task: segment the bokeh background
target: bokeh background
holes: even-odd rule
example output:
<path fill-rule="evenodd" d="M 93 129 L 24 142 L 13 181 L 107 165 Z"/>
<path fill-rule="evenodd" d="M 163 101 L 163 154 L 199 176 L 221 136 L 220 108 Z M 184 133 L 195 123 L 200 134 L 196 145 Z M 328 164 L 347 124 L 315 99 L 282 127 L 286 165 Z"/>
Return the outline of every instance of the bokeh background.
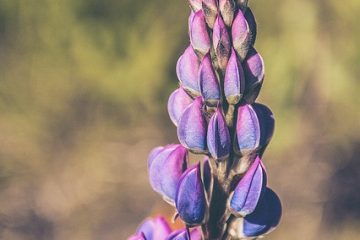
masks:
<path fill-rule="evenodd" d="M 155 146 L 177 141 L 176 132 L 167 115 L 166 104 L 168 96 L 177 85 L 175 66 L 177 59 L 188 44 L 187 29 L 187 16 L 189 12 L 186 1 L 151 0 L 147 1 L 117 0 L 0 0 L 0 240 L 50 240 L 125 239 L 146 216 L 161 213 L 170 218 L 172 212 L 152 190 L 147 180 L 146 164 L 147 154 Z M 269 174 L 269 183 L 282 198 L 284 209 L 282 225 L 266 239 L 288 240 L 312 239 L 345 240 L 358 239 L 360 232 L 360 79 L 360 19 L 360 0 L 249 0 L 257 18 L 259 32 L 256 47 L 266 61 L 266 79 L 259 100 L 272 108 L 277 121 L 276 133 L 264 157 Z"/>

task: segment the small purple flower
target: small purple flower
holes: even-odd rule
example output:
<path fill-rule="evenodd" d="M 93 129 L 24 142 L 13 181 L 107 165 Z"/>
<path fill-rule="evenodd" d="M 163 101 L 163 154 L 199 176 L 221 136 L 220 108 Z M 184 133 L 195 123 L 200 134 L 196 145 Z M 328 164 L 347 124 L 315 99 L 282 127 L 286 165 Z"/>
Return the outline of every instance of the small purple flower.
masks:
<path fill-rule="evenodd" d="M 258 117 L 255 111 L 251 105 L 247 104 L 246 105 L 240 106 L 238 110 L 236 125 L 236 129 L 235 136 L 236 138 L 234 142 L 235 144 L 235 151 L 243 155 L 247 154 L 252 153 L 258 149 L 260 142 L 260 125 Z"/>
<path fill-rule="evenodd" d="M 201 97 L 197 97 L 192 104 L 191 104 L 186 108 L 181 117 L 178 126 L 177 132 L 178 138 L 181 144 L 186 148 L 196 153 L 205 153 L 207 149 L 206 139 L 207 129 L 207 123 L 205 118 L 203 115 L 203 102 Z"/>
<path fill-rule="evenodd" d="M 220 15 L 218 15 L 216 19 L 213 31 L 213 44 L 220 69 L 225 70 L 227 65 L 230 53 L 231 47 L 231 41 L 226 27 Z"/>
<path fill-rule="evenodd" d="M 176 127 L 185 109 L 193 102 L 192 98 L 188 95 L 184 89 L 180 87 L 180 88 L 174 91 L 170 96 L 168 102 L 168 111 L 170 118 L 174 124 Z"/>
<path fill-rule="evenodd" d="M 231 54 L 226 70 L 224 80 L 224 90 L 226 98 L 229 104 L 236 105 L 241 99 L 245 90 L 245 78 L 243 69 L 241 64 L 234 49 L 232 49 Z"/>
<path fill-rule="evenodd" d="M 255 210 L 252 214 L 248 215 L 244 218 L 243 225 L 243 237 L 254 237 L 263 235 L 268 233 L 274 230 L 279 223 L 281 218 L 282 213 L 282 209 L 281 202 L 278 196 L 269 188 L 267 188 L 263 196 L 260 200 Z"/>
<path fill-rule="evenodd" d="M 202 0 L 189 0 L 189 3 L 191 7 L 195 12 L 201 9 L 202 7 Z"/>
<path fill-rule="evenodd" d="M 217 5 L 216 0 L 203 0 L 202 3 L 202 7 L 205 17 L 207 23 L 210 28 L 213 28 L 214 24 L 217 14 Z"/>
<path fill-rule="evenodd" d="M 231 197 L 230 204 L 230 209 L 233 214 L 240 217 L 241 216 L 243 217 L 247 215 L 252 213 L 255 209 L 261 196 L 264 191 L 266 187 L 266 173 L 262 165 L 260 157 L 257 157 L 245 175 L 240 181 L 237 185 Z"/>
<path fill-rule="evenodd" d="M 217 109 L 211 118 L 208 126 L 207 139 L 207 143 L 209 151 L 211 155 L 214 159 L 221 160 L 226 158 L 230 155 L 231 142 L 229 130 L 222 112 L 221 108 L 217 108 Z"/>
<path fill-rule="evenodd" d="M 207 53 L 209 52 L 211 45 L 210 38 L 207 29 L 207 27 L 204 14 L 202 10 L 198 10 L 192 18 L 191 20 L 189 32 L 190 36 L 190 41 L 195 51 L 196 51 L 203 56 Z"/>
<path fill-rule="evenodd" d="M 200 64 L 200 61 L 199 61 L 197 56 L 192 47 L 193 46 L 189 46 L 184 52 L 183 54 L 179 59 L 177 63 L 176 69 L 177 75 L 182 87 L 192 95 L 194 96 L 198 96 L 200 95 L 200 91 L 198 83 L 198 72 Z"/>
<path fill-rule="evenodd" d="M 149 218 L 145 220 L 144 221 L 139 227 L 136 232 L 136 235 L 140 235 L 140 237 L 142 233 L 146 240 L 165 240 L 167 236 L 171 233 L 171 229 L 166 221 L 163 217 L 159 216 L 154 218 Z"/>
<path fill-rule="evenodd" d="M 231 26 L 233 22 L 235 9 L 235 5 L 234 0 L 219 0 L 219 9 L 226 25 L 230 27 Z"/>
<path fill-rule="evenodd" d="M 205 219 L 207 206 L 206 198 L 204 189 L 204 185 L 201 178 L 200 164 L 198 164 L 193 167 L 188 169 L 182 176 L 179 182 L 176 197 L 176 207 L 180 217 L 188 226 L 194 226 L 199 225 L 203 223 Z"/>
<path fill-rule="evenodd" d="M 261 56 L 254 48 L 251 48 L 243 64 L 246 81 L 245 98 L 248 103 L 253 103 L 256 99 L 262 86 L 265 74 L 265 70 L 263 58 Z"/>
<path fill-rule="evenodd" d="M 248 52 L 250 45 L 250 31 L 249 26 L 244 15 L 242 11 L 238 11 L 238 12 L 234 20 L 232 27 L 232 35 L 233 45 L 238 54 L 242 61 L 246 56 Z"/>
<path fill-rule="evenodd" d="M 170 145 L 161 150 L 153 150 L 156 152 L 151 154 L 148 161 L 149 161 L 149 175 L 150 183 L 154 190 L 163 196 L 164 199 L 171 204 L 174 205 L 175 198 L 177 185 L 181 176 L 187 167 L 188 155 L 187 150 L 181 145 Z"/>
<path fill-rule="evenodd" d="M 208 54 L 210 53 L 206 54 L 201 63 L 199 71 L 199 86 L 201 94 L 207 105 L 212 106 L 217 106 L 220 100 L 221 96 L 219 83 L 215 72 L 212 65 L 210 54 Z"/>

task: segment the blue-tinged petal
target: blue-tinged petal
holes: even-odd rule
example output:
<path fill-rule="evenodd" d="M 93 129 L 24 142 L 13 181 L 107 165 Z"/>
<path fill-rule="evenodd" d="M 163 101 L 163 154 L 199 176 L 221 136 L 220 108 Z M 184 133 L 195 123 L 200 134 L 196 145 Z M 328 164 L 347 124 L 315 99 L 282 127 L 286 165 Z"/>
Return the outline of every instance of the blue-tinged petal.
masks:
<path fill-rule="evenodd" d="M 146 240 L 165 240 L 167 236 L 171 233 L 171 229 L 166 221 L 163 217 L 159 216 L 154 218 L 149 218 L 144 221 L 137 230 L 136 233 L 137 235 L 142 234 L 144 235 Z"/>
<path fill-rule="evenodd" d="M 211 43 L 209 35 L 207 29 L 207 25 L 206 23 L 204 14 L 202 10 L 198 10 L 192 18 L 191 20 L 189 32 L 190 36 L 190 40 L 191 44 L 195 51 L 196 51 L 201 55 L 203 56 L 210 51 Z"/>
<path fill-rule="evenodd" d="M 231 197 L 230 204 L 230 209 L 234 215 L 239 216 L 246 216 L 254 211 L 258 203 L 260 198 L 266 187 L 266 174 L 262 166 L 261 161 L 259 157 L 257 157 L 249 169 L 244 176 L 239 182 L 236 187 Z"/>
<path fill-rule="evenodd" d="M 248 104 L 238 107 L 237 121 L 236 123 L 235 144 L 235 151 L 243 155 L 247 154 L 252 153 L 258 149 L 260 142 L 260 125 L 258 117 L 255 111 L 251 105 Z"/>
<path fill-rule="evenodd" d="M 261 155 L 269 143 L 273 135 L 275 126 L 275 120 L 273 114 L 269 108 L 264 105 L 256 103 L 252 105 L 258 117 L 260 124 L 261 134 L 260 139 Z"/>
<path fill-rule="evenodd" d="M 245 100 L 249 103 L 253 103 L 256 99 L 258 95 L 264 80 L 265 72 L 265 67 L 263 59 L 259 53 L 253 48 L 251 48 L 243 64 L 244 72 L 246 80 L 245 96 Z"/>
<path fill-rule="evenodd" d="M 282 210 L 281 203 L 279 198 L 271 189 L 267 188 L 264 196 L 261 200 L 253 213 L 245 217 L 244 220 L 243 229 L 244 237 L 251 237 L 260 236 L 268 233 L 275 229 L 279 223 L 281 218 Z"/>
<path fill-rule="evenodd" d="M 176 127 L 184 111 L 193 101 L 191 97 L 187 94 L 183 88 L 180 88 L 176 90 L 170 95 L 168 102 L 168 111 L 170 118 L 174 124 Z"/>
<path fill-rule="evenodd" d="M 199 86 L 201 94 L 207 105 L 212 106 L 217 106 L 220 100 L 221 96 L 219 83 L 215 72 L 212 65 L 211 58 L 210 53 L 206 54 L 201 63 L 199 70 Z"/>
<path fill-rule="evenodd" d="M 198 80 L 198 72 L 199 70 L 200 62 L 196 54 L 191 46 L 189 46 L 180 57 L 177 63 L 176 70 L 178 78 L 182 87 L 193 96 L 199 96 L 200 92 Z"/>
<path fill-rule="evenodd" d="M 199 225 L 203 223 L 205 219 L 207 206 L 205 194 L 204 187 L 201 177 L 200 164 L 197 165 L 187 170 L 182 176 L 179 182 L 176 197 L 176 207 L 180 217 L 187 225 L 192 226 Z"/>
<path fill-rule="evenodd" d="M 177 185 L 182 174 L 186 170 L 188 158 L 188 154 L 186 149 L 181 145 L 170 145 L 166 147 L 161 151 L 153 159 L 149 167 L 149 175 L 150 183 L 153 189 L 160 194 L 161 194 L 166 201 L 174 205 L 175 198 Z"/>
<path fill-rule="evenodd" d="M 203 104 L 202 99 L 203 98 L 199 97 L 194 100 L 194 102 L 187 107 L 183 113 L 178 125 L 177 133 L 180 143 L 185 147 L 193 152 L 198 153 L 205 153 L 207 148 L 206 145 L 207 123 L 205 118 L 203 115 Z"/>
<path fill-rule="evenodd" d="M 226 98 L 229 104 L 236 105 L 241 99 L 244 93 L 245 89 L 245 78 L 243 69 L 241 64 L 234 49 L 232 49 L 231 54 L 226 70 L 224 80 L 224 90 Z"/>
<path fill-rule="evenodd" d="M 228 157 L 230 153 L 231 143 L 229 130 L 227 126 L 226 121 L 223 115 L 221 108 L 217 108 L 217 109 L 211 118 L 209 122 L 207 136 L 207 143 L 209 151 L 213 158 L 220 160 L 224 159 Z"/>

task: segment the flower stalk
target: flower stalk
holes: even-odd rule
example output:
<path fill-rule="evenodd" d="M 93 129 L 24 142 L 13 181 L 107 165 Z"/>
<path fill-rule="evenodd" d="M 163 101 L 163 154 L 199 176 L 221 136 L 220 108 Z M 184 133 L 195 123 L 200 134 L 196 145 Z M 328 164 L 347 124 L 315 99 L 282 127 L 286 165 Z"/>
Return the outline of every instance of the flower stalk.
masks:
<path fill-rule="evenodd" d="M 149 177 L 152 188 L 162 196 L 164 200 L 176 208 L 177 214 L 184 223 L 185 229 L 171 231 L 166 223 L 158 218 L 148 220 L 148 224 L 142 225 L 131 239 L 162 240 L 182 239 L 187 240 L 218 240 L 255 239 L 271 232 L 279 223 L 281 215 L 281 204 L 279 198 L 267 185 L 267 175 L 262 156 L 273 135 L 274 127 L 274 118 L 270 109 L 256 101 L 264 81 L 264 61 L 254 47 L 257 31 L 256 21 L 247 0 L 189 0 L 191 12 L 188 23 L 190 44 L 179 58 L 176 69 L 180 87 L 169 96 L 168 111 L 171 120 L 177 128 L 177 133 L 180 144 L 173 144 L 156 148 L 149 154 L 148 165 Z M 188 162 L 188 154 L 205 154 L 205 159 L 193 165 Z"/>

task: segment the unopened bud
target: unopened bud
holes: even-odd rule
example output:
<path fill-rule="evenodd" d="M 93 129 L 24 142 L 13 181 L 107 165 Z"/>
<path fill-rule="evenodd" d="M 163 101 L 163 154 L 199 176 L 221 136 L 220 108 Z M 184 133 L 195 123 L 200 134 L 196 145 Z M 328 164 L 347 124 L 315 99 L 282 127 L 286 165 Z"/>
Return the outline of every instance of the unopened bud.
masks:
<path fill-rule="evenodd" d="M 216 19 L 213 31 L 213 44 L 220 69 L 225 70 L 227 65 L 231 49 L 231 43 L 229 34 L 221 16 L 218 16 Z"/>
<path fill-rule="evenodd" d="M 199 70 L 199 86 L 201 94 L 207 105 L 213 107 L 217 106 L 220 100 L 221 96 L 219 83 L 215 72 L 213 68 L 211 58 L 209 53 L 207 54 L 206 54 L 201 63 Z"/>
<path fill-rule="evenodd" d="M 209 52 L 211 45 L 211 43 L 209 35 L 207 29 L 207 27 L 204 14 L 202 10 L 198 10 L 194 15 L 191 20 L 189 32 L 190 36 L 190 41 L 195 51 L 196 51 L 202 56 Z"/>
<path fill-rule="evenodd" d="M 219 9 L 226 25 L 229 27 L 232 25 L 234 17 L 235 8 L 235 4 L 234 0 L 219 0 Z"/>
<path fill-rule="evenodd" d="M 205 17 L 206 21 L 208 25 L 211 29 L 213 28 L 214 24 L 217 14 L 217 7 L 216 0 L 203 0 L 202 3 L 202 7 Z"/>

